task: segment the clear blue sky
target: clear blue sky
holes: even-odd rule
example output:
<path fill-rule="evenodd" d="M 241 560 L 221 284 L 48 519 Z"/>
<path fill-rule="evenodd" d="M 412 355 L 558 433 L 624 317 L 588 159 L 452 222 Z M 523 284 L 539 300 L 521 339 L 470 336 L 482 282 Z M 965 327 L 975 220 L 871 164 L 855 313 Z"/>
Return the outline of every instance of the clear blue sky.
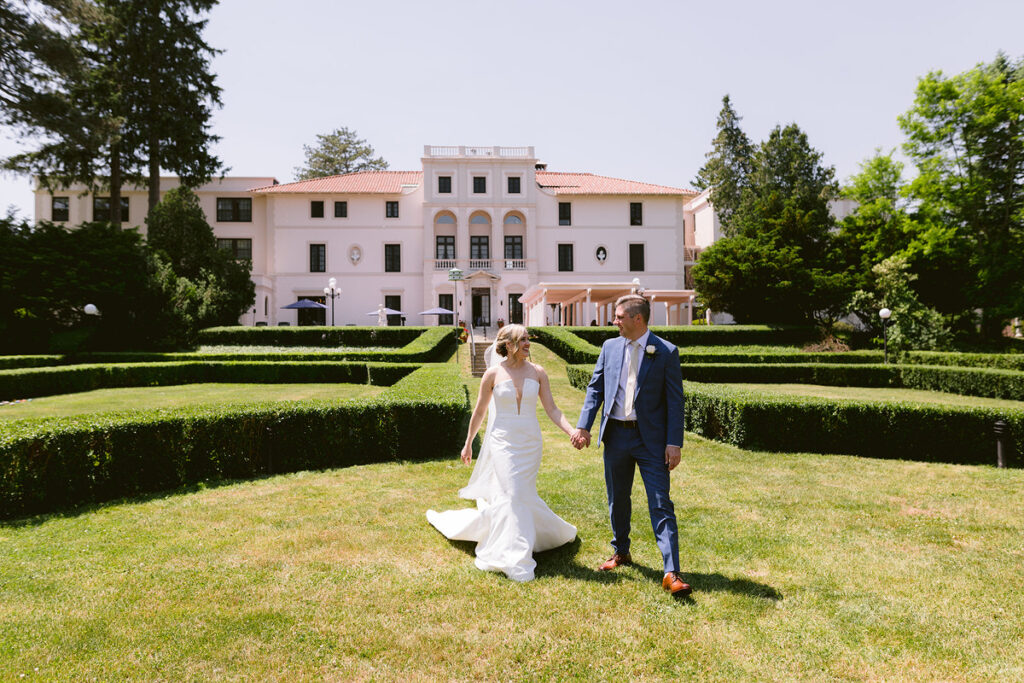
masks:
<path fill-rule="evenodd" d="M 1000 48 L 1014 59 L 1024 55 L 1024 3 L 1019 0 L 863 0 L 857 3 L 738 0 L 732 2 L 564 0 L 338 2 L 334 0 L 224 0 L 211 15 L 206 40 L 225 52 L 212 64 L 223 91 L 224 107 L 216 113 L 214 130 L 224 138 L 215 149 L 234 175 L 270 176 L 289 182 L 314 136 L 344 125 L 357 131 L 397 170 L 418 170 L 423 145 L 532 145 L 550 170 L 588 172 L 675 186 L 689 186 L 710 145 L 723 94 L 729 93 L 750 137 L 759 142 L 776 124 L 798 123 L 844 181 L 876 147 L 897 148 L 903 139 L 895 119 L 911 105 L 917 79 L 932 69 L 954 74 L 993 58 Z M 27 178 L 0 177 L 0 207 L 15 206 L 26 216 L 32 215 L 31 187 Z M 0 156 L 17 149 L 9 134 L 0 139 Z"/>

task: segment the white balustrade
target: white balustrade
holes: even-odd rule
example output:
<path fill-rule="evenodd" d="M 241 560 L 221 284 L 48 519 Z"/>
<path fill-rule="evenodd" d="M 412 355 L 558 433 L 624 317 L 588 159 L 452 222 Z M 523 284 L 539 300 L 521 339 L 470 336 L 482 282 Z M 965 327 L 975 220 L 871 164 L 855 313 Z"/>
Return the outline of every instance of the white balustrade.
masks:
<path fill-rule="evenodd" d="M 491 270 L 492 266 L 492 259 L 469 259 L 469 266 L 470 270 Z"/>
<path fill-rule="evenodd" d="M 505 259 L 504 262 L 505 270 L 526 270 L 526 259 Z"/>
<path fill-rule="evenodd" d="M 434 269 L 441 271 L 447 271 L 457 267 L 456 264 L 457 263 L 455 259 L 434 259 Z"/>

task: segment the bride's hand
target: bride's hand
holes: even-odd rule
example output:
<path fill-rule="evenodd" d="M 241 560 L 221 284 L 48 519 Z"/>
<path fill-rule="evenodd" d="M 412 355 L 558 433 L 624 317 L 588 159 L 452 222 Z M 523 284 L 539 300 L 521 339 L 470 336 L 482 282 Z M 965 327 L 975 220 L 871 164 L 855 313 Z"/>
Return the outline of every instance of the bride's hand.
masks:
<path fill-rule="evenodd" d="M 462 450 L 461 454 L 461 458 L 462 462 L 466 465 L 470 465 L 472 460 L 472 444 L 466 444 Z"/>

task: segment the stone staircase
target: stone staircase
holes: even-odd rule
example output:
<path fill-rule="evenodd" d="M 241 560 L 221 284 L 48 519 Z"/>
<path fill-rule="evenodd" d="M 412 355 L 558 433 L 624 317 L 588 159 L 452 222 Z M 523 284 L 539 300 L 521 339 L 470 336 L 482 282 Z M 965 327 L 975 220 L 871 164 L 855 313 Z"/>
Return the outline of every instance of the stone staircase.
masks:
<path fill-rule="evenodd" d="M 475 352 L 471 361 L 471 369 L 473 377 L 482 377 L 487 368 L 485 358 L 485 352 L 491 343 L 478 337 L 474 340 L 475 346 Z"/>

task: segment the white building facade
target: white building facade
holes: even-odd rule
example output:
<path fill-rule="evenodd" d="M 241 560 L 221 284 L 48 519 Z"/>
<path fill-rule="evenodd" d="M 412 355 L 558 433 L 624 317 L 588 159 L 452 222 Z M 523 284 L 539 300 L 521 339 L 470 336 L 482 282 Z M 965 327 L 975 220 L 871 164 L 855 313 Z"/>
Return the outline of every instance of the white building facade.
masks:
<path fill-rule="evenodd" d="M 530 287 L 579 283 L 620 284 L 639 280 L 645 289 L 663 291 L 687 290 L 687 275 L 697 252 L 692 203 L 696 191 L 581 173 L 548 172 L 530 147 L 425 146 L 420 171 L 366 171 L 280 185 L 272 178 L 229 177 L 200 186 L 195 192 L 222 247 L 251 262 L 257 303 L 239 322 L 243 324 L 375 324 L 378 305 L 401 311 L 407 325 L 451 324 L 455 320 L 418 314 L 435 306 L 456 311 L 458 320 L 491 329 L 501 322 L 588 324 L 600 317 L 597 307 L 522 306 L 519 299 Z M 36 190 L 36 219 L 74 224 L 109 217 L 109 200 L 72 190 L 66 193 Z M 146 190 L 124 189 L 122 224 L 145 230 Z M 304 298 L 327 304 L 327 310 L 295 310 L 281 308 Z M 688 317 L 679 307 L 665 312 L 666 322 L 685 323 Z M 342 295 L 332 300 L 322 291 L 333 277 Z M 176 185 L 176 178 L 162 180 L 161 194 Z M 463 272 L 463 281 L 449 280 L 453 267 Z"/>

